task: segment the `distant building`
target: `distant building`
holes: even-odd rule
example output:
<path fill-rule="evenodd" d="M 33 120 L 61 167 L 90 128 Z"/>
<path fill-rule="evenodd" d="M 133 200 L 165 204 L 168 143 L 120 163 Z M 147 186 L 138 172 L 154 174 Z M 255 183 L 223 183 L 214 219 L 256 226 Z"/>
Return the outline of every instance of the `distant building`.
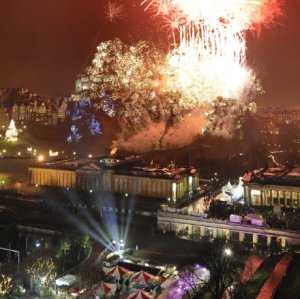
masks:
<path fill-rule="evenodd" d="M 49 101 L 47 102 L 35 100 L 25 103 L 16 103 L 12 106 L 11 113 L 11 118 L 15 120 L 16 123 L 37 123 L 40 125 L 54 125 L 54 126 L 58 124 L 58 122 L 63 122 L 65 119 L 68 105 L 66 100 L 58 100 L 51 102 Z"/>
<path fill-rule="evenodd" d="M 279 107 L 271 108 L 262 108 L 258 109 L 257 115 L 262 128 L 262 133 L 267 133 L 276 135 L 279 134 L 279 130 L 278 125 L 284 125 L 282 124 L 300 126 L 300 107 L 296 108 L 284 109 Z"/>
<path fill-rule="evenodd" d="M 116 192 L 114 193 L 149 197 L 162 198 L 175 201 L 199 189 L 199 172 L 194 168 L 178 168 L 172 163 L 167 167 L 157 167 L 143 164 L 139 157 L 132 156 L 130 157 L 118 157 L 112 158 L 106 157 L 94 159 L 78 160 L 73 160 L 57 162 L 49 162 L 29 167 L 29 184 L 48 186 L 54 186 L 68 188 L 73 188 L 78 190 Z"/>
<path fill-rule="evenodd" d="M 281 207 L 300 208 L 300 168 L 286 169 L 288 168 L 269 168 L 267 169 L 259 169 L 245 174 L 243 178 L 245 202 L 253 206 L 271 206 L 280 208 Z"/>
<path fill-rule="evenodd" d="M 93 88 L 94 87 L 98 84 L 111 82 L 112 80 L 113 79 L 109 76 L 100 76 L 96 78 L 92 81 L 86 76 L 82 75 L 78 75 L 76 80 L 75 81 L 75 92 L 76 94 L 80 94 L 80 93 L 88 90 Z"/>
<path fill-rule="evenodd" d="M 81 93 L 81 92 L 89 89 L 90 87 L 89 81 L 87 77 L 81 76 L 79 75 L 75 81 L 75 93 L 77 94 Z"/>
<path fill-rule="evenodd" d="M 7 127 L 9 120 L 13 119 L 17 125 L 21 125 L 25 124 L 30 125 L 43 125 L 41 126 L 56 125 L 65 120 L 67 112 L 69 99 L 59 98 L 52 99 L 36 94 L 31 93 L 28 89 L 20 88 L 0 88 L 0 128 Z"/>
<path fill-rule="evenodd" d="M 9 123 L 9 115 L 7 107 L 4 107 L 6 106 L 0 104 L 0 131 L 3 131 L 8 127 Z"/>

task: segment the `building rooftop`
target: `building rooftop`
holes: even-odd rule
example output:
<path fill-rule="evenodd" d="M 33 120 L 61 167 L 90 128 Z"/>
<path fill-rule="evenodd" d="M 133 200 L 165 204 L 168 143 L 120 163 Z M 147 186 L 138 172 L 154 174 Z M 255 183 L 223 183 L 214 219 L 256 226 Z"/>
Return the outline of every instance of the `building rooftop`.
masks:
<path fill-rule="evenodd" d="M 166 167 L 162 167 L 158 165 L 146 165 L 142 160 L 141 156 L 131 156 L 100 157 L 89 159 L 91 158 L 79 159 L 72 159 L 52 160 L 40 163 L 30 166 L 31 167 L 38 168 L 57 169 L 74 171 L 79 170 L 86 170 L 101 171 L 107 169 L 111 169 L 115 171 L 115 174 L 124 175 L 156 178 L 175 179 L 179 179 L 188 174 L 193 174 L 198 171 L 192 167 L 177 167 L 172 163 Z"/>
<path fill-rule="evenodd" d="M 135 176 L 149 177 L 154 178 L 176 179 L 180 179 L 184 176 L 188 174 L 193 174 L 197 172 L 198 171 L 194 168 L 186 168 L 184 167 L 176 168 L 153 166 L 151 166 L 147 165 L 149 166 L 133 167 L 132 167 L 124 171 L 118 171 L 117 174 L 123 174 Z"/>
<path fill-rule="evenodd" d="M 243 180 L 246 183 L 256 183 L 264 185 L 274 185 L 291 186 L 300 187 L 300 168 L 261 168 L 253 171 L 248 172 L 244 175 Z"/>

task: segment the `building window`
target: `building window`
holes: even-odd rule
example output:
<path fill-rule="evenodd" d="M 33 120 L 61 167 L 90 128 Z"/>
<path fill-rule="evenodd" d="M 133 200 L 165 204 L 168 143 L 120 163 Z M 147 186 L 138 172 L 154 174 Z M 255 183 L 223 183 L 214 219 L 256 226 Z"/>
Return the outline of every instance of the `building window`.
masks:
<path fill-rule="evenodd" d="M 254 205 L 260 205 L 261 191 L 259 190 L 251 190 L 251 203 Z"/>

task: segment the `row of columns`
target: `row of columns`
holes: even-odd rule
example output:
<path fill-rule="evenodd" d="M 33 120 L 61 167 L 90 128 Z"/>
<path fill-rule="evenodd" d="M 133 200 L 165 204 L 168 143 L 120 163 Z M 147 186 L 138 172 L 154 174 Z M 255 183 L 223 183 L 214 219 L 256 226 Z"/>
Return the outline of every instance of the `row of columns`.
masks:
<path fill-rule="evenodd" d="M 281 191 L 283 192 L 284 206 L 288 206 L 287 203 L 288 198 L 286 198 L 286 193 L 289 192 L 290 194 L 291 203 L 288 207 L 300 208 L 300 192 L 299 192 L 292 190 L 287 191 L 287 190 L 262 189 L 256 186 L 251 188 L 251 187 L 246 186 L 245 189 L 245 193 L 246 201 L 250 204 L 252 204 L 251 199 L 252 201 L 251 194 L 251 190 L 260 190 L 260 204 L 258 205 L 262 205 L 264 206 L 269 205 L 267 201 L 268 200 L 267 195 L 267 191 L 271 192 L 270 193 L 270 197 L 271 201 L 270 205 L 274 207 L 274 198 L 278 198 L 279 203 L 277 204 L 280 205 L 280 198 L 278 195 L 280 190 Z M 293 192 L 297 192 L 297 198 L 293 198 L 292 193 Z M 277 196 L 273 196 L 273 191 L 277 191 Z M 297 205 L 294 205 L 294 200 L 297 200 Z"/>
<path fill-rule="evenodd" d="M 218 231 L 220 231 L 221 230 L 223 235 L 225 235 L 226 240 L 230 240 L 232 233 L 230 230 L 226 229 L 211 228 L 212 232 L 212 236 L 215 240 L 218 236 Z M 252 235 L 252 241 L 253 245 L 257 245 L 258 243 L 258 238 L 259 234 L 255 233 L 247 233 Z M 281 246 L 282 248 L 286 248 L 287 244 L 287 238 L 285 237 L 280 237 Z M 244 242 L 246 233 L 243 232 L 238 232 L 239 236 L 239 240 L 240 242 Z M 199 226 L 200 232 L 200 236 L 203 237 L 206 235 L 205 232 L 206 227 L 201 226 L 200 228 Z M 266 236 L 267 240 L 267 247 L 271 246 L 272 238 L 271 234 Z M 188 234 L 191 235 L 193 234 L 193 230 L 192 232 L 193 227 L 192 225 L 188 225 Z"/>

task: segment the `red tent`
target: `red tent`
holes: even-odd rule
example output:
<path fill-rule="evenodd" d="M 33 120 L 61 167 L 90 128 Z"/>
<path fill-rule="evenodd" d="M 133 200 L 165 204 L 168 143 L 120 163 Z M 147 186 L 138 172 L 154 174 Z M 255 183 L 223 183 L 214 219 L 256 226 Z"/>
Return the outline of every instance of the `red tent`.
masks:
<path fill-rule="evenodd" d="M 154 276 L 149 273 L 142 270 L 134 274 L 131 278 L 131 279 L 139 282 L 143 284 L 147 284 L 148 283 L 150 279 L 154 278 Z"/>
<path fill-rule="evenodd" d="M 95 288 L 93 290 L 93 295 L 98 296 L 109 296 L 114 294 L 116 290 L 116 285 L 104 282 L 101 282 L 101 284 Z"/>
<path fill-rule="evenodd" d="M 113 276 L 116 277 L 119 281 L 129 270 L 123 267 L 121 267 L 117 265 L 117 266 L 114 267 L 109 269 L 106 274 L 110 276 Z"/>
<path fill-rule="evenodd" d="M 140 290 L 141 291 L 138 291 L 129 295 L 127 298 L 128 299 L 151 299 L 152 297 L 151 295 L 147 293 Z"/>
<path fill-rule="evenodd" d="M 114 293 L 116 289 L 116 286 L 113 284 L 102 282 L 102 286 L 103 292 L 105 295 L 109 295 L 110 293 Z"/>

